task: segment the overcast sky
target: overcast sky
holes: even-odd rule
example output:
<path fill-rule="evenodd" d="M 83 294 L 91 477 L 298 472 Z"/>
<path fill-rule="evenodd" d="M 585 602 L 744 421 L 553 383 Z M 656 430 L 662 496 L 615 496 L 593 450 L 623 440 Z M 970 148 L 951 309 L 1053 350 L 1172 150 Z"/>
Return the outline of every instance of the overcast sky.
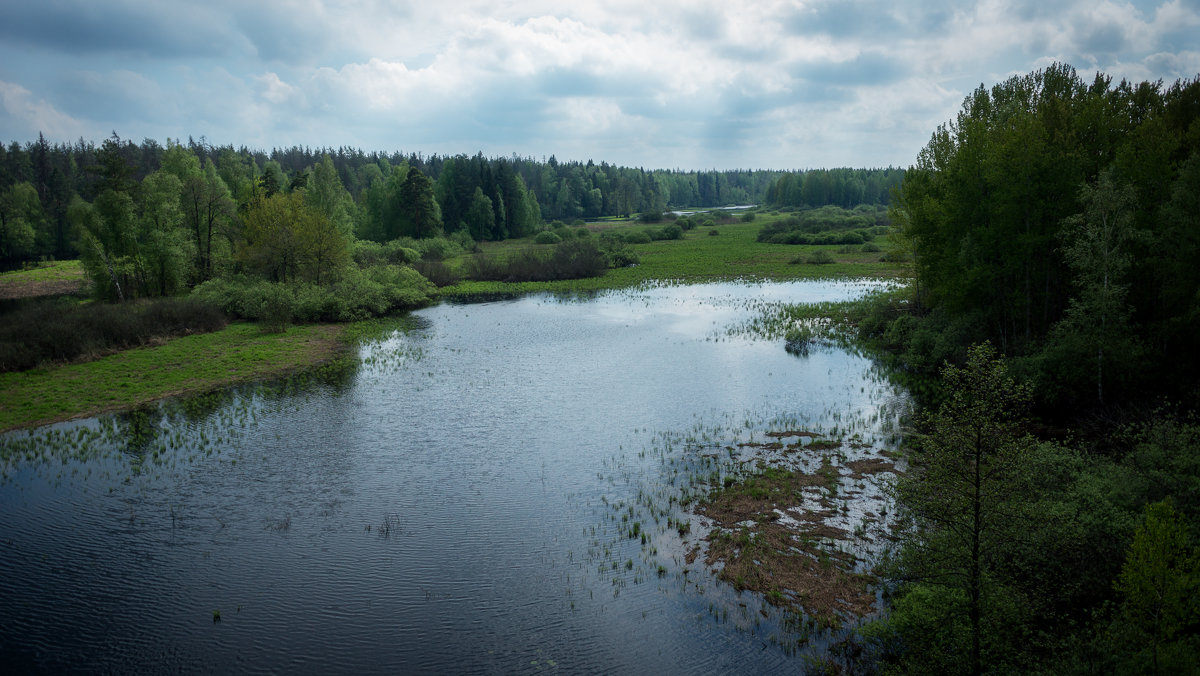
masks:
<path fill-rule="evenodd" d="M 42 132 L 52 141 L 103 140 L 114 131 L 131 140 L 198 137 L 261 149 L 299 145 L 424 153 L 544 156 L 657 168 L 779 168 L 910 165 L 937 125 L 954 117 L 970 90 L 1062 60 L 1090 79 L 1097 70 L 1132 81 L 1190 78 L 1200 75 L 1200 0 L 1117 2 L 1034 0 L 887 2 L 699 0 L 454 0 L 399 2 L 380 0 L 204 0 L 198 3 L 145 0 L 0 0 L 0 140 L 26 143 Z"/>

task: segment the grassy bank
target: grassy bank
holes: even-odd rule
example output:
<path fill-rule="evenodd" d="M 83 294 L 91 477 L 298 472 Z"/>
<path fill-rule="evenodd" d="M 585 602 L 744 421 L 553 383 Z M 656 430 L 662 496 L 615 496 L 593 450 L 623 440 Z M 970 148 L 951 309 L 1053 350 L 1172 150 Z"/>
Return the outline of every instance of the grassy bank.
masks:
<path fill-rule="evenodd" d="M 128 408 L 170 396 L 207 391 L 220 386 L 264 378 L 333 359 L 347 349 L 347 329 L 341 325 L 312 325 L 292 327 L 280 334 L 264 334 L 257 325 L 237 322 L 218 332 L 181 337 L 156 346 L 128 350 L 89 362 L 21 372 L 0 374 L 0 430 L 8 430 Z"/>

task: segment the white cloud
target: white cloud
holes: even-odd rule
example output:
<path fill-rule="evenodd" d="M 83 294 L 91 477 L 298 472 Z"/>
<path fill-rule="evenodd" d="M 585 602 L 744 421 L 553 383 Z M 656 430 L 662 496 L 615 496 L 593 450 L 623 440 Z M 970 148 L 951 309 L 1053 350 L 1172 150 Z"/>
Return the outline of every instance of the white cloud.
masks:
<path fill-rule="evenodd" d="M 357 144 L 365 149 L 546 155 L 652 166 L 800 166 L 909 163 L 937 125 L 952 118 L 969 90 L 1057 61 L 1136 80 L 1194 76 L 1200 68 L 1200 10 L 1183 0 L 1165 2 L 986 0 L 965 4 L 943 0 L 913 6 L 873 0 L 771 0 L 756 2 L 618 0 L 566 3 L 555 0 L 461 0 L 399 4 L 385 0 L 295 0 L 281 5 L 214 0 L 214 7 L 185 14 L 199 37 L 178 50 L 143 40 L 141 55 L 98 39 L 88 45 L 86 70 L 106 74 L 93 86 L 79 87 L 80 51 L 47 40 L 39 59 L 24 59 L 15 46 L 0 45 L 0 77 L 23 88 L 23 94 L 5 94 L 24 109 L 38 105 L 135 137 L 163 130 L 261 146 Z M 23 139 L 30 128 L 9 112 L 0 133 Z M 157 6 L 154 25 L 170 24 L 170 12 Z M 87 25 L 102 29 L 105 15 L 91 12 Z M 136 5 L 121 0 L 125 18 Z M 45 25 L 39 14 L 25 23 Z"/>
<path fill-rule="evenodd" d="M 17 84 L 0 81 L 0 102 L 6 115 L 1 123 L 13 135 L 20 133 L 19 138 L 33 139 L 39 132 L 56 139 L 72 139 L 85 132 L 85 126 L 78 120 L 57 110 L 54 106 L 43 99 L 35 99 L 29 90 Z"/>

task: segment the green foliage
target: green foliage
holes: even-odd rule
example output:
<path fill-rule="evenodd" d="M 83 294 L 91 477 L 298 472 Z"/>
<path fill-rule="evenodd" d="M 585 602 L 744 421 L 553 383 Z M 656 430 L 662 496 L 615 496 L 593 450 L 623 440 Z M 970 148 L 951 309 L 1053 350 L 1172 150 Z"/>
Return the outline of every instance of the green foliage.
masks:
<path fill-rule="evenodd" d="M 464 266 L 468 278 L 479 281 L 525 282 L 577 279 L 603 275 L 609 266 L 608 258 L 592 238 L 582 239 L 568 239 L 554 245 L 549 254 L 532 248 L 521 250 L 502 258 L 486 254 L 478 254 L 469 259 Z"/>
<path fill-rule="evenodd" d="M 1115 587 L 1122 599 L 1118 621 L 1112 629 L 1130 649 L 1133 670 L 1154 673 L 1195 673 L 1200 667 L 1200 638 L 1195 629 L 1200 620 L 1200 551 L 1189 545 L 1187 522 L 1174 510 L 1169 499 L 1146 505 L 1144 523 L 1137 529 Z"/>
<path fill-rule="evenodd" d="M 629 244 L 649 244 L 652 240 L 649 234 L 644 231 L 628 231 L 623 234 L 623 241 Z"/>
<path fill-rule="evenodd" d="M 549 230 L 546 230 L 538 233 L 534 241 L 538 244 L 548 245 L 549 244 L 556 244 L 562 241 L 562 238 L 554 232 Z"/>
<path fill-rule="evenodd" d="M 28 181 L 12 185 L 0 192 L 0 265 L 8 266 L 27 258 L 35 249 L 36 239 L 39 231 L 44 231 L 45 220 L 43 210 L 35 188 Z"/>
<path fill-rule="evenodd" d="M 1028 385 L 1018 384 L 1008 374 L 1006 364 L 995 359 L 995 350 L 986 344 L 970 348 L 964 369 L 947 365 L 942 371 L 947 394 L 937 412 L 926 417 L 922 423 L 927 432 L 920 439 L 920 453 L 912 468 L 896 485 L 897 504 L 912 530 L 899 555 L 905 578 L 924 580 L 954 588 L 962 596 L 971 639 L 969 657 L 961 665 L 979 674 L 983 661 L 984 629 L 994 596 L 989 590 L 1007 552 L 1008 539 L 1029 525 L 1022 507 L 1030 477 L 1030 450 L 1035 443 L 1024 435 L 1024 411 L 1031 396 Z"/>
<path fill-rule="evenodd" d="M 826 250 L 817 250 L 808 256 L 806 262 L 810 264 L 831 264 L 835 262 L 832 256 Z"/>
<path fill-rule="evenodd" d="M 334 282 L 323 285 L 305 282 L 288 284 L 244 277 L 234 277 L 210 280 L 193 289 L 192 296 L 217 305 L 231 316 L 260 322 L 274 330 L 292 320 L 311 322 L 341 322 L 354 321 L 428 305 L 435 292 L 434 286 L 414 269 L 406 266 L 381 265 L 363 270 L 349 268 Z"/>
<path fill-rule="evenodd" d="M 0 372 L 26 370 L 45 362 L 66 362 L 89 356 L 148 344 L 154 341 L 182 335 L 215 331 L 225 326 L 226 318 L 215 305 L 192 299 L 161 299 L 114 306 L 103 304 L 80 305 L 70 298 L 23 303 L 4 315 L 0 324 Z"/>
<path fill-rule="evenodd" d="M 320 284 L 336 275 L 350 260 L 349 243 L 344 233 L 321 212 L 306 204 L 301 193 L 280 193 L 257 200 L 246 214 L 244 231 L 245 243 L 238 251 L 238 259 L 247 269 L 272 281 L 287 282 L 298 280 L 311 281 Z"/>

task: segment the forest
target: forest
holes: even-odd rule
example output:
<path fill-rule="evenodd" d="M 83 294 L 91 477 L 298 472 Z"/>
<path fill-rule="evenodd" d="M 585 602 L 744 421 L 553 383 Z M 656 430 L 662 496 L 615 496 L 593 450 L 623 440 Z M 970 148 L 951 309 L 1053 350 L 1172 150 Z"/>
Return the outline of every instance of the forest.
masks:
<path fill-rule="evenodd" d="M 889 615 L 861 631 L 877 669 L 896 672 L 1197 673 L 1200 662 L 1200 377 L 1197 344 L 1200 331 L 1200 79 L 1172 82 L 1115 83 L 1102 73 L 1086 81 L 1069 66 L 1058 64 L 969 94 L 956 119 L 938 128 L 909 171 L 891 208 L 895 245 L 911 256 L 910 284 L 902 291 L 876 298 L 857 318 L 857 332 L 910 384 L 923 406 L 909 439 L 911 467 L 894 488 L 904 526 L 899 544 L 884 569 L 891 582 Z"/>

